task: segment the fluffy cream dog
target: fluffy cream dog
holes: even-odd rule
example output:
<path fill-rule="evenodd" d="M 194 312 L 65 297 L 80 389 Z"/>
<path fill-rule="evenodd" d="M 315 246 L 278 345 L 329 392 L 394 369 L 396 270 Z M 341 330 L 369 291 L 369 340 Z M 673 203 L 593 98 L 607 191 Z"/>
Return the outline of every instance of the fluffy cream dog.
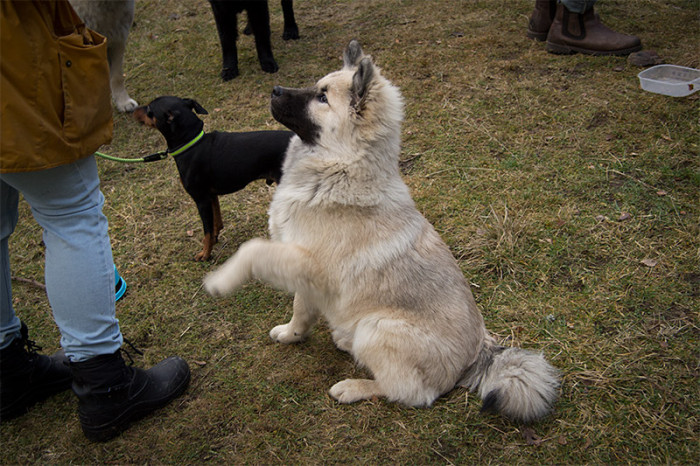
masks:
<path fill-rule="evenodd" d="M 540 354 L 499 346 L 487 331 L 468 284 L 445 243 L 416 208 L 399 172 L 400 128 L 403 117 L 403 101 L 399 90 L 383 77 L 355 40 L 345 50 L 343 68 L 322 78 L 314 87 L 303 89 L 274 88 L 271 103 L 272 116 L 295 132 L 287 151 L 282 180 L 269 207 L 271 240 L 256 239 L 246 242 L 222 267 L 205 278 L 205 289 L 213 295 L 229 294 L 254 277 L 295 294 L 291 322 L 271 329 L 270 336 L 280 343 L 295 343 L 305 338 L 320 315 L 327 321 L 337 347 L 352 354 L 358 363 L 370 370 L 375 379 L 348 379 L 334 384 L 329 394 L 340 402 L 349 403 L 377 396 L 413 406 L 430 406 L 436 398 L 461 384 L 479 392 L 486 409 L 496 409 L 515 421 L 530 422 L 547 415 L 558 395 L 559 374 Z"/>

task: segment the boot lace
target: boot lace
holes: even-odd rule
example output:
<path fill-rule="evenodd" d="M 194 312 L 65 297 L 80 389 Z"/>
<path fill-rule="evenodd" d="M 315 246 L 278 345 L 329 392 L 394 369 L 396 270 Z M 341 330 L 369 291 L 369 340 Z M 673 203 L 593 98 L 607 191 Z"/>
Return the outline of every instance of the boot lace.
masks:
<path fill-rule="evenodd" d="M 123 339 L 126 344 L 131 348 L 131 350 L 140 356 L 143 356 L 144 354 L 142 351 L 137 348 L 132 344 L 130 340 L 124 337 Z M 131 354 L 128 350 L 124 348 L 120 348 L 122 354 L 126 356 L 126 357 L 129 361 L 129 366 L 133 366 L 134 362 L 134 360 Z"/>
<path fill-rule="evenodd" d="M 26 348 L 28 353 L 33 357 L 37 356 L 38 352 L 44 349 L 33 340 L 30 340 L 28 336 L 28 327 L 22 322 L 20 331 L 21 339 L 24 344 Z"/>

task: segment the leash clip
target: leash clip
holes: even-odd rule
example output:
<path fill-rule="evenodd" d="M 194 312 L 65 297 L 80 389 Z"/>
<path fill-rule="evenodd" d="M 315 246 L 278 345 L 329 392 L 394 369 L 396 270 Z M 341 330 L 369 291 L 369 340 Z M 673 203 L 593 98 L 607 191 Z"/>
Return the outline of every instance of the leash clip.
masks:
<path fill-rule="evenodd" d="M 143 162 L 152 162 L 162 160 L 168 157 L 168 151 L 160 151 L 162 152 L 153 153 L 142 158 Z"/>

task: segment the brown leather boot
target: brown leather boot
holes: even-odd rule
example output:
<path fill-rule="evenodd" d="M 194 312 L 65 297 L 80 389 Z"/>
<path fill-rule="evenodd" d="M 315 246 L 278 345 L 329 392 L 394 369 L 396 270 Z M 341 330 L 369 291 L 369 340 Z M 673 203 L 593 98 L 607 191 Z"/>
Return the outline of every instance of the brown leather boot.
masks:
<path fill-rule="evenodd" d="M 527 37 L 540 41 L 545 41 L 556 12 L 556 0 L 535 0 L 535 6 L 529 21 L 527 33 Z"/>
<path fill-rule="evenodd" d="M 638 37 L 615 32 L 601 23 L 599 18 L 594 12 L 592 8 L 582 14 L 575 14 L 568 11 L 564 5 L 558 3 L 555 16 L 548 34 L 546 48 L 550 53 L 565 54 L 581 53 L 593 55 L 626 55 L 641 50 L 642 46 Z"/>

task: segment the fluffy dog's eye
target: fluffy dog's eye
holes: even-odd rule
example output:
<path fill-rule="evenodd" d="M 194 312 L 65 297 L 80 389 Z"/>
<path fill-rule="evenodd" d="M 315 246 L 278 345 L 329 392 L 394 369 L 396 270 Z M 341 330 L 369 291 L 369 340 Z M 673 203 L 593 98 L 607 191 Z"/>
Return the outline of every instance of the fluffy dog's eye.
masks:
<path fill-rule="evenodd" d="M 319 94 L 317 97 L 318 101 L 327 105 L 328 101 L 326 94 L 325 93 L 323 94 Z"/>
<path fill-rule="evenodd" d="M 147 113 L 147 117 L 152 119 L 154 117 L 154 113 L 153 112 L 149 110 Z"/>

